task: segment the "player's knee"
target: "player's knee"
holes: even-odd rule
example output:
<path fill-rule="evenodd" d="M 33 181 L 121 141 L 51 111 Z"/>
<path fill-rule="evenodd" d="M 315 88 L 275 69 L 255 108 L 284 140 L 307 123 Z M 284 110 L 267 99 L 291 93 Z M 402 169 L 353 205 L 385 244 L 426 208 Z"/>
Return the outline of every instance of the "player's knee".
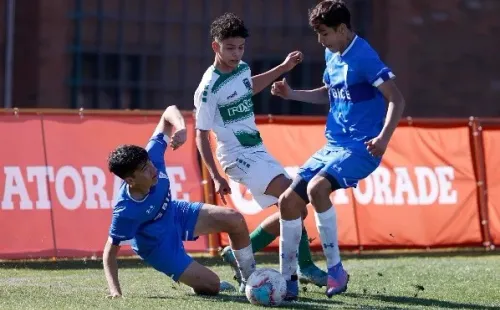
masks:
<path fill-rule="evenodd" d="M 227 214 L 225 216 L 226 228 L 226 232 L 231 233 L 237 233 L 243 230 L 245 230 L 246 226 L 246 223 L 243 215 L 239 212 L 235 210 L 231 209 L 229 209 Z"/>
<path fill-rule="evenodd" d="M 304 209 L 306 209 L 304 203 L 297 194 L 294 193 L 292 189 L 287 189 L 284 193 L 279 196 L 278 206 L 280 210 L 281 215 L 286 217 L 290 217 L 294 218 L 303 215 Z"/>
<path fill-rule="evenodd" d="M 326 180 L 325 180 L 321 178 L 313 178 L 309 183 L 307 187 L 307 194 L 310 201 L 314 204 L 314 202 L 319 200 L 323 198 L 326 194 L 327 197 L 331 192 L 331 187 Z"/>
<path fill-rule="evenodd" d="M 220 290 L 220 281 L 219 277 L 215 274 L 212 276 L 204 279 L 194 287 L 193 286 L 193 291 L 198 295 L 204 295 L 213 296 L 218 294 Z"/>

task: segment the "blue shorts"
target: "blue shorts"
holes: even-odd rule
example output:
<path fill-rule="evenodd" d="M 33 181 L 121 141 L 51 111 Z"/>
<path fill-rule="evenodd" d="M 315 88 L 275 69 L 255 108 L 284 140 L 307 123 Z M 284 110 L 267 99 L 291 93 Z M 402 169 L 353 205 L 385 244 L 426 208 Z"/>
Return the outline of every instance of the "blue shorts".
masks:
<path fill-rule="evenodd" d="M 299 168 L 297 181 L 293 185 L 295 191 L 308 202 L 307 193 L 307 184 L 317 175 L 323 176 L 332 182 L 336 182 L 336 188 L 332 189 L 356 187 L 359 181 L 367 177 L 380 165 L 381 159 L 373 156 L 363 147 L 359 146 L 353 147 L 347 147 L 326 145 L 308 159 L 304 165 Z M 303 183 L 302 187 L 297 183 Z"/>
<path fill-rule="evenodd" d="M 157 270 L 164 273 L 173 279 L 174 281 L 178 281 L 180 277 L 193 260 L 185 251 L 183 241 L 191 241 L 195 240 L 199 237 L 193 235 L 200 211 L 204 203 L 192 203 L 184 201 L 171 201 L 170 210 L 164 215 L 169 217 L 165 223 L 170 227 L 158 247 L 151 252 L 148 256 L 143 258 L 150 265 Z"/>

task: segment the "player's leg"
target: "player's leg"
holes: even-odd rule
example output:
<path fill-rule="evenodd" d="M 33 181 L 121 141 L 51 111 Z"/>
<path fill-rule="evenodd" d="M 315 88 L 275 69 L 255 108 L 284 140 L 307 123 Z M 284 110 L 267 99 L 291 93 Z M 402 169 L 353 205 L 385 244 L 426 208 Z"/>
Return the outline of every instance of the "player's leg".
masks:
<path fill-rule="evenodd" d="M 304 284 L 310 283 L 320 287 L 326 286 L 327 282 L 327 273 L 315 265 L 312 259 L 308 235 L 305 227 L 302 227 L 302 232 L 298 252 L 298 269 L 297 273 L 299 281 Z M 279 198 L 292 183 L 292 182 L 286 175 L 280 175 L 272 180 L 266 190 L 265 194 Z M 279 217 L 279 211 L 268 218 L 260 225 L 264 231 L 271 231 L 275 232 L 273 240 L 279 235 L 280 226 Z M 303 221 L 307 215 L 307 209 L 303 207 L 302 214 Z M 273 221 L 268 221 L 271 217 Z"/>
<path fill-rule="evenodd" d="M 276 205 L 281 194 L 290 186 L 292 181 L 284 169 L 275 158 L 265 151 L 257 151 L 250 155 L 246 154 L 241 154 L 234 164 L 230 166 L 226 169 L 226 174 L 234 181 L 244 185 L 252 192 L 254 198 L 260 206 L 264 209 L 272 205 Z M 299 258 L 298 262 L 299 266 L 299 278 L 302 283 L 312 283 L 320 287 L 326 285 L 327 274 L 315 265 L 312 260 L 307 233 L 303 228 L 299 249 Z M 263 249 L 276 239 L 280 232 L 279 212 L 276 212 L 264 220 L 250 235 L 252 247 L 254 253 Z M 230 247 L 225 247 L 221 253 L 223 260 L 231 266 L 234 272 L 234 277 L 237 281 L 240 277 L 233 254 L 232 253 Z M 307 217 L 307 211 L 304 207 L 303 218 Z"/>
<path fill-rule="evenodd" d="M 226 208 L 207 204 L 203 204 L 199 212 L 195 225 L 188 225 L 195 228 L 192 231 L 193 236 L 203 235 L 222 232 L 228 233 L 232 250 L 244 284 L 255 269 L 255 262 L 251 245 L 247 226 L 244 218 L 240 213 L 233 209 Z"/>
<path fill-rule="evenodd" d="M 330 195 L 332 192 L 342 188 L 355 187 L 358 181 L 364 178 L 374 171 L 378 165 L 379 161 L 375 159 L 364 150 L 356 150 L 338 148 L 328 151 L 325 157 L 329 159 L 328 164 L 309 182 L 307 190 L 308 197 L 315 210 L 315 217 L 323 248 L 327 260 L 328 274 L 328 280 L 326 293 L 328 297 L 346 291 L 349 277 L 342 265 L 338 243 L 337 219 L 335 207 L 331 204 Z"/>
<path fill-rule="evenodd" d="M 189 241 L 197 238 L 195 232 L 195 227 L 204 205 L 201 203 L 191 203 L 183 201 L 172 201 L 169 207 L 169 211 L 165 216 L 165 223 L 167 231 L 162 235 L 164 236 L 157 248 L 150 252 L 141 254 L 141 257 L 149 264 L 157 270 L 167 275 L 177 282 L 181 282 L 191 287 L 198 294 L 214 295 L 223 290 L 235 290 L 228 282 L 221 282 L 216 274 L 207 268 L 194 261 L 186 252 L 183 244 L 183 240 Z"/>
<path fill-rule="evenodd" d="M 280 269 L 287 282 L 287 291 L 286 300 L 295 300 L 298 298 L 297 263 L 299 245 L 302 234 L 302 229 L 303 225 L 301 215 L 304 211 L 308 202 L 307 188 L 307 184 L 319 170 L 323 168 L 325 163 L 321 161 L 321 155 L 322 150 L 319 150 L 299 169 L 297 177 L 292 184 L 280 197 L 279 202 L 279 206 L 281 218 L 280 223 Z"/>
<path fill-rule="evenodd" d="M 211 270 L 197 262 L 193 260 L 185 270 L 179 278 L 179 282 L 187 285 L 191 287 L 196 294 L 203 295 L 216 295 L 219 293 L 221 284 L 219 277 Z"/>
<path fill-rule="evenodd" d="M 243 185 L 249 190 L 260 207 L 264 209 L 277 204 L 279 195 L 288 187 L 291 182 L 282 166 L 265 151 L 260 151 L 249 154 L 241 154 L 234 163 L 228 166 L 225 172 L 233 181 Z M 251 234 L 250 237 L 253 253 L 257 252 L 263 249 L 276 239 L 279 234 L 279 211 L 267 217 Z M 235 279 L 241 284 L 241 276 L 230 246 L 226 246 L 221 253 L 223 260 L 230 265 L 233 270 Z"/>

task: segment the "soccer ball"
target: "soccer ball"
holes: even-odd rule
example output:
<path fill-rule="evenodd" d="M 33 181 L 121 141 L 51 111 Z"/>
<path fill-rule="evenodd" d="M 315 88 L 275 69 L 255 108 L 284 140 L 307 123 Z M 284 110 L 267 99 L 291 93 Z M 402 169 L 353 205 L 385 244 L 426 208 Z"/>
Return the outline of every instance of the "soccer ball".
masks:
<path fill-rule="evenodd" d="M 277 306 L 281 304 L 286 294 L 286 282 L 283 276 L 276 270 L 269 268 L 260 268 L 253 272 L 247 281 L 245 292 L 247 298 L 251 304 L 263 306 Z"/>

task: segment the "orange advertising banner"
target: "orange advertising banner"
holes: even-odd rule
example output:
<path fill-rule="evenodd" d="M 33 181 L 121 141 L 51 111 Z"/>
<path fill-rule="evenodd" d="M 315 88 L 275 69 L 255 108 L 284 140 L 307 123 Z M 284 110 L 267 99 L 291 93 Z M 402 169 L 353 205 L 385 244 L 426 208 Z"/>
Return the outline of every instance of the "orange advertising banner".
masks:
<path fill-rule="evenodd" d="M 371 175 L 360 183 L 358 188 L 338 191 L 331 195 L 331 200 L 337 211 L 340 246 L 347 247 L 357 246 L 370 247 L 424 247 L 469 244 L 480 244 L 482 239 L 478 214 L 476 184 L 472 161 L 468 126 L 444 128 L 425 128 L 402 126 L 398 128 L 383 159 L 382 165 Z M 274 124 L 258 125 L 268 150 L 286 169 L 291 176 L 295 177 L 297 169 L 316 151 L 325 144 L 324 125 L 298 125 Z M 272 213 L 269 209 L 259 213 L 259 207 L 244 187 L 231 181 L 232 193 L 228 203 L 245 215 L 250 230 L 255 229 L 265 217 Z M 305 222 L 313 247 L 320 245 L 311 206 L 309 206 L 309 215 Z M 227 236 L 223 234 L 220 241 L 224 245 L 228 244 Z M 275 247 L 279 244 L 276 239 L 270 247 Z"/>
<path fill-rule="evenodd" d="M 46 186 L 46 163 L 44 155 L 42 121 L 39 115 L 0 115 L 0 143 L 1 147 L 0 158 L 0 236 L 0 258 L 15 258 L 45 257 L 55 255 L 54 239 L 51 221 L 51 213 L 48 190 Z"/>
<path fill-rule="evenodd" d="M 2 210 L 2 220 L 12 225 L 9 235 L 17 235 L 20 239 L 37 240 L 46 235 L 48 244 L 57 249 L 55 257 L 75 257 L 100 255 L 106 240 L 111 218 L 113 196 L 122 182 L 107 171 L 106 160 L 109 152 L 115 147 L 121 144 L 134 144 L 145 146 L 161 116 L 136 116 L 86 115 L 82 117 L 75 115 L 43 115 L 43 131 L 39 119 L 27 128 L 20 122 L 9 124 L 2 122 L 0 126 L 9 126 L 3 130 L 17 133 L 10 138 L 2 136 L 2 140 L 11 139 L 3 143 L 12 149 L 11 164 L 23 173 L 21 181 L 28 185 L 25 189 L 27 200 L 32 207 L 22 211 L 23 203 L 13 202 L 16 210 L 9 212 L 8 200 Z M 174 199 L 193 201 L 203 201 L 202 185 L 199 166 L 196 155 L 193 131 L 188 129 L 188 142 L 177 151 L 166 150 L 167 173 L 171 181 L 171 189 Z M 187 251 L 206 251 L 208 247 L 207 237 L 203 237 L 194 242 L 185 242 Z M 16 192 L 19 200 L 20 186 L 16 180 L 10 181 L 10 176 L 5 176 L 0 182 L 12 182 L 1 188 Z M 23 222 L 21 217 L 31 216 L 27 230 L 19 230 L 19 223 Z M 47 228 L 42 234 L 29 228 L 34 225 L 39 227 L 43 222 Z M 6 253 L 19 251 L 15 248 L 1 247 L 0 257 Z M 51 211 L 53 227 L 55 234 L 55 245 L 50 232 L 51 222 L 50 217 Z M 192 118 L 186 117 L 187 128 L 192 128 Z M 129 247 L 124 247 L 122 254 L 131 254 Z M 2 154 L 2 165 L 6 168 L 5 154 Z M 42 132 L 44 133 L 45 150 L 42 144 Z M 45 213 L 48 219 L 42 220 Z M 25 133 L 27 137 L 18 136 Z M 43 189 L 45 194 L 40 196 Z"/>
<path fill-rule="evenodd" d="M 354 192 L 361 246 L 384 247 L 396 246 L 419 247 L 448 246 L 466 244 L 481 244 L 482 239 L 477 202 L 477 189 L 471 152 L 469 129 L 467 126 L 448 128 L 421 128 L 414 126 L 400 126 L 396 131 L 384 156 L 382 166 L 364 180 Z"/>
<path fill-rule="evenodd" d="M 500 125 L 495 127 L 483 127 L 483 133 L 484 149 L 486 172 L 488 203 L 488 222 L 493 245 L 494 244 L 498 246 L 500 243 L 500 174 L 498 173 L 500 170 Z"/>

